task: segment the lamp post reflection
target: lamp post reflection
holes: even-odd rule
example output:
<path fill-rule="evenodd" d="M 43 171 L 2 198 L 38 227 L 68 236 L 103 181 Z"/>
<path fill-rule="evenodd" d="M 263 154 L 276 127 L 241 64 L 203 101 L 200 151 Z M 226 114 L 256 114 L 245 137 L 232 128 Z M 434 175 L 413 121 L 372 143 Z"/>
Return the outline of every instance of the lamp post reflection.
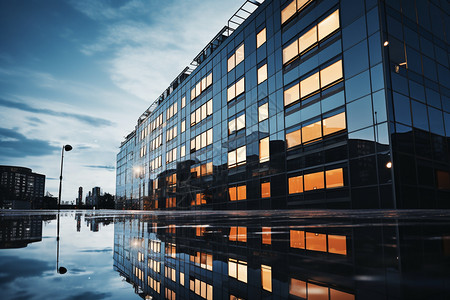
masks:
<path fill-rule="evenodd" d="M 60 274 L 65 274 L 68 270 L 64 267 L 59 267 L 59 259 L 60 239 L 60 213 L 61 195 L 62 189 L 63 167 L 64 151 L 70 151 L 73 149 L 71 145 L 64 145 L 62 148 L 61 160 L 60 177 L 59 189 L 58 204 L 57 226 L 57 272 Z"/>

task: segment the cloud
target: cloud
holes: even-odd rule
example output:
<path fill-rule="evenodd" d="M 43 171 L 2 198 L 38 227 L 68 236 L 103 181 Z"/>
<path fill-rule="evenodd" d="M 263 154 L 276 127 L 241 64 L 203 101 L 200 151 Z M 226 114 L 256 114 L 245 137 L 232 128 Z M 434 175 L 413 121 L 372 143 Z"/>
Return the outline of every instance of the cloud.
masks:
<path fill-rule="evenodd" d="M 84 167 L 89 168 L 100 169 L 104 169 L 112 171 L 116 170 L 114 166 L 98 165 L 84 165 Z"/>
<path fill-rule="evenodd" d="M 55 151 L 59 150 L 59 147 L 51 146 L 48 141 L 38 140 L 34 139 L 30 139 L 19 133 L 14 130 L 5 128 L 0 128 L 0 157 L 15 157 L 38 156 L 43 156 L 52 154 Z"/>
<path fill-rule="evenodd" d="M 93 126 L 112 126 L 114 123 L 108 120 L 99 118 L 91 117 L 91 116 L 72 113 L 54 111 L 54 110 L 38 108 L 33 107 L 25 103 L 21 103 L 7 100 L 0 97 L 0 106 L 17 109 L 29 112 L 42 114 L 60 117 L 67 117 L 75 119 L 79 121 L 87 123 Z"/>
<path fill-rule="evenodd" d="M 47 262 L 39 260 L 33 259 L 24 258 L 13 256 L 0 256 L 0 283 L 3 284 L 12 282 L 18 278 L 23 278 L 39 276 L 43 276 L 45 272 L 53 270 L 53 267 Z"/>

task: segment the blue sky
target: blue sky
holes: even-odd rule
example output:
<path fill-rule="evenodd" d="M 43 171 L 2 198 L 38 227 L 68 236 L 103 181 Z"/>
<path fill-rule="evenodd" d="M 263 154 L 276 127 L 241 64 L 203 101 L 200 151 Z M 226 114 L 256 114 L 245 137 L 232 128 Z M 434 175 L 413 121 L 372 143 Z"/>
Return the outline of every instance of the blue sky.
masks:
<path fill-rule="evenodd" d="M 28 167 L 47 176 L 46 190 L 57 196 L 61 146 L 69 143 L 75 148 L 65 155 L 64 168 L 63 200 L 73 200 L 77 197 L 78 187 L 83 185 L 85 192 L 96 186 L 102 187 L 104 192 L 115 193 L 115 161 L 120 143 L 127 134 L 133 130 L 138 117 L 168 86 L 173 79 L 180 73 L 227 22 L 244 0 L 171 0 L 165 1 L 149 0 L 111 1 L 79 0 L 20 0 L 16 1 L 0 1 L 0 164 Z"/>

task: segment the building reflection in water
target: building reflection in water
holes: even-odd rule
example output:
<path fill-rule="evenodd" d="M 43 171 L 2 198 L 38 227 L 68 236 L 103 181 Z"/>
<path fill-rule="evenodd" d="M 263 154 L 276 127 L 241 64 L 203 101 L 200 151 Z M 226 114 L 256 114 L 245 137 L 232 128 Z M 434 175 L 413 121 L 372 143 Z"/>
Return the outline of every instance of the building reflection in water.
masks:
<path fill-rule="evenodd" d="M 40 242 L 42 239 L 42 222 L 45 221 L 53 220 L 57 217 L 50 215 L 17 216 L 11 215 L 12 216 L 4 215 L 0 217 L 0 249 L 19 248 L 27 247 L 29 243 Z"/>
<path fill-rule="evenodd" d="M 413 227 L 408 226 L 409 219 L 399 221 L 396 217 L 370 219 L 346 217 L 327 218 L 312 214 L 305 216 L 292 214 L 285 216 L 281 215 L 207 214 L 193 217 L 186 215 L 129 216 L 116 218 L 114 225 L 114 267 L 134 288 L 136 293 L 144 299 L 256 299 L 264 298 L 277 299 L 341 300 L 360 299 L 446 299 L 450 297 L 448 266 L 450 262 L 450 231 L 448 226 L 428 226 L 417 224 Z"/>

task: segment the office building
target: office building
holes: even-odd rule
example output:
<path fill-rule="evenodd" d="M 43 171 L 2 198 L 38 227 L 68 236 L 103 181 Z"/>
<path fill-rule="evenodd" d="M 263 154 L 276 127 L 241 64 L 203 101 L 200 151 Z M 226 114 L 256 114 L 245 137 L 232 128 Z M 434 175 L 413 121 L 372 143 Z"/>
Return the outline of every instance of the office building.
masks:
<path fill-rule="evenodd" d="M 83 187 L 79 187 L 78 192 L 78 196 L 76 204 L 77 207 L 79 207 L 83 205 L 82 201 L 83 197 Z"/>
<path fill-rule="evenodd" d="M 117 198 L 121 208 L 154 209 L 267 209 L 300 208 L 450 208 L 450 90 L 449 49 L 450 23 L 448 2 L 435 0 L 400 1 L 302 0 L 274 0 L 262 2 L 247 1 L 228 23 L 194 59 L 191 67 L 187 67 L 139 118 L 135 129 L 122 143 L 117 159 Z"/>
<path fill-rule="evenodd" d="M 45 175 L 33 173 L 31 169 L 22 167 L 12 166 L 0 166 L 0 208 L 28 209 L 33 208 L 42 208 L 45 188 Z"/>

